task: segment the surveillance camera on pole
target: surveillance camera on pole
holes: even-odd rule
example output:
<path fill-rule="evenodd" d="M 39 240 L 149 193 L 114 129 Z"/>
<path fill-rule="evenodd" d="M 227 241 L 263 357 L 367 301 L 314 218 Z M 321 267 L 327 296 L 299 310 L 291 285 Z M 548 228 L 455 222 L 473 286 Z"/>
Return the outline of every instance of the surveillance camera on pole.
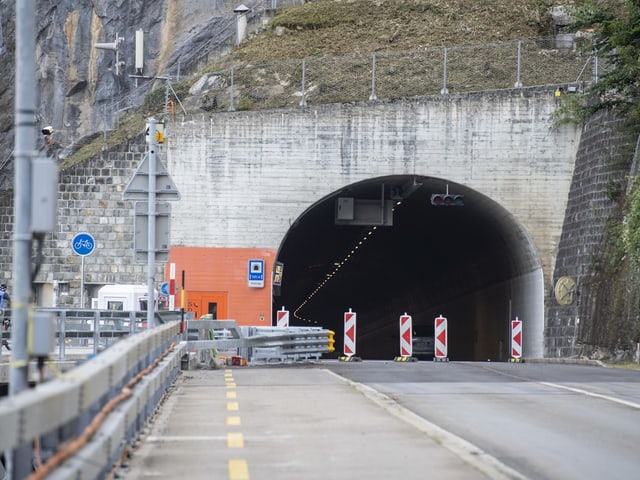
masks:
<path fill-rule="evenodd" d="M 54 132 L 54 130 L 52 126 L 46 126 L 41 129 L 41 131 L 44 136 L 44 141 L 46 146 L 48 147 L 52 145 L 52 139 L 51 137 Z"/>

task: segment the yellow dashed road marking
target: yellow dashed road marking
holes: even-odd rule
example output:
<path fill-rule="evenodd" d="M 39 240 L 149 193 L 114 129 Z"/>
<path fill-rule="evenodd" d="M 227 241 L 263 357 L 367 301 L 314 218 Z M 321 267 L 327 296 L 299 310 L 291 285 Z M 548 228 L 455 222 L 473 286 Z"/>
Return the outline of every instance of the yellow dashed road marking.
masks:
<path fill-rule="evenodd" d="M 239 410 L 239 406 L 238 402 L 227 402 L 227 410 L 230 411 L 237 411 Z"/>
<path fill-rule="evenodd" d="M 241 424 L 241 420 L 239 416 L 228 416 L 226 422 L 227 425 L 232 426 L 236 426 Z"/>
<path fill-rule="evenodd" d="M 236 384 L 232 382 L 227 382 L 226 387 L 229 388 L 236 388 Z"/>
<path fill-rule="evenodd" d="M 244 448 L 244 441 L 243 434 L 238 432 L 231 432 L 227 434 L 227 447 L 230 448 Z"/>
<path fill-rule="evenodd" d="M 249 480 L 249 475 L 247 463 L 244 459 L 230 459 L 229 462 L 229 480 Z"/>
<path fill-rule="evenodd" d="M 230 391 L 226 392 L 226 398 L 229 399 L 233 399 L 237 398 L 236 392 L 234 391 Z"/>

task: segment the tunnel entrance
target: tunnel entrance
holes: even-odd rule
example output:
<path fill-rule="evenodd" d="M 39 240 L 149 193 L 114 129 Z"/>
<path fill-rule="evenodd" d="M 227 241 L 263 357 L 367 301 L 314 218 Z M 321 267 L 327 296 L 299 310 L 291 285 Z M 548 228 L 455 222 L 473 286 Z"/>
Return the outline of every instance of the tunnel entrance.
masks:
<path fill-rule="evenodd" d="M 399 316 L 406 312 L 412 316 L 414 326 L 432 326 L 435 317 L 441 314 L 448 318 L 449 356 L 451 360 L 505 360 L 509 358 L 510 336 L 509 321 L 517 316 L 524 321 L 524 356 L 540 356 L 543 340 L 543 285 L 539 258 L 527 234 L 512 215 L 497 203 L 480 193 L 462 185 L 427 176 L 399 175 L 371 179 L 344 187 L 319 201 L 304 212 L 292 225 L 279 248 L 277 260 L 284 265 L 282 284 L 274 293 L 272 315 L 283 306 L 290 311 L 290 326 L 321 326 L 336 331 L 336 357 L 342 353 L 343 314 L 351 308 L 357 315 L 356 354 L 364 359 L 390 359 L 399 354 Z M 449 204 L 440 194 L 460 195 Z"/>

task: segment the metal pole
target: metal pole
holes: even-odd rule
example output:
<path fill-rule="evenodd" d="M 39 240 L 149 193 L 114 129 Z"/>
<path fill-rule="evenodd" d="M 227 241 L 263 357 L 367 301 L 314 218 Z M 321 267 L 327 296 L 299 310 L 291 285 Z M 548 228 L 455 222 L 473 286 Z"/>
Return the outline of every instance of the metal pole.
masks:
<path fill-rule="evenodd" d="M 301 100 L 299 104 L 302 108 L 307 106 L 305 96 L 305 76 L 306 64 L 304 58 L 302 61 L 302 70 L 301 91 Z"/>
<path fill-rule="evenodd" d="M 231 70 L 231 75 L 230 96 L 230 102 L 229 111 L 235 111 L 234 100 L 234 67 L 232 67 Z"/>
<path fill-rule="evenodd" d="M 522 85 L 520 77 L 521 73 L 521 49 L 522 41 L 518 41 L 517 54 L 517 72 L 516 79 L 515 88 L 522 88 Z"/>
<path fill-rule="evenodd" d="M 154 118 L 149 118 L 149 162 L 148 189 L 149 193 L 148 200 L 148 282 L 147 315 L 147 322 L 148 328 L 155 327 L 155 318 L 154 314 L 155 308 L 155 297 L 154 293 L 155 289 L 155 256 L 156 208 L 156 151 L 157 147 L 156 134 L 156 126 L 157 120 Z"/>
<path fill-rule="evenodd" d="M 14 207 L 13 261 L 12 338 L 13 347 L 8 395 L 13 396 L 28 388 L 28 362 L 27 339 L 28 305 L 30 296 L 31 248 L 31 161 L 34 154 L 36 125 L 35 90 L 35 42 L 36 34 L 34 13 L 36 9 L 35 0 L 23 0 L 16 3 L 16 54 L 15 100 Z M 29 443 L 15 449 L 7 455 L 9 478 L 25 478 L 30 474 L 33 460 L 32 448 Z"/>
<path fill-rule="evenodd" d="M 372 57 L 372 87 L 371 94 L 369 98 L 370 101 L 374 101 L 378 99 L 377 98 L 375 91 L 376 63 L 376 57 L 375 52 Z"/>
<path fill-rule="evenodd" d="M 447 95 L 448 94 L 447 83 L 447 49 L 445 46 L 444 50 L 443 69 L 443 87 L 441 91 L 442 96 L 443 95 Z"/>
<path fill-rule="evenodd" d="M 84 308 L 84 280 L 85 276 L 84 272 L 85 272 L 84 264 L 84 260 L 85 256 L 83 254 L 81 257 L 81 288 L 80 309 Z"/>

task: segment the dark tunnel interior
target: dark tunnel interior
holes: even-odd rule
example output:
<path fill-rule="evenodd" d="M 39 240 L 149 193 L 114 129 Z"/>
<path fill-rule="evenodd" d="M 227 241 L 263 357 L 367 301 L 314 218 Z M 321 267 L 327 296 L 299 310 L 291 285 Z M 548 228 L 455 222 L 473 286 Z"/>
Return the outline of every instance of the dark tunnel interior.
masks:
<path fill-rule="evenodd" d="M 506 355 L 511 295 L 509 280 L 535 267 L 538 258 L 530 254 L 527 238 L 505 209 L 482 194 L 455 183 L 436 178 L 404 175 L 377 178 L 350 185 L 322 199 L 302 214 L 290 228 L 279 249 L 277 260 L 284 265 L 282 283 L 279 290 L 274 290 L 273 314 L 283 306 L 290 311 L 290 326 L 320 326 L 336 331 L 336 356 L 342 355 L 344 313 L 350 309 L 357 313 L 356 355 L 365 359 L 390 359 L 399 354 L 399 317 L 406 312 L 411 315 L 414 326 L 431 327 L 435 317 L 441 314 L 448 318 L 448 357 L 453 360 L 500 360 Z M 376 216 L 356 225 L 336 221 L 338 198 L 350 198 L 370 203 Z M 463 194 L 463 206 L 433 205 L 432 194 Z M 383 225 L 383 201 L 393 205 L 392 225 Z"/>

